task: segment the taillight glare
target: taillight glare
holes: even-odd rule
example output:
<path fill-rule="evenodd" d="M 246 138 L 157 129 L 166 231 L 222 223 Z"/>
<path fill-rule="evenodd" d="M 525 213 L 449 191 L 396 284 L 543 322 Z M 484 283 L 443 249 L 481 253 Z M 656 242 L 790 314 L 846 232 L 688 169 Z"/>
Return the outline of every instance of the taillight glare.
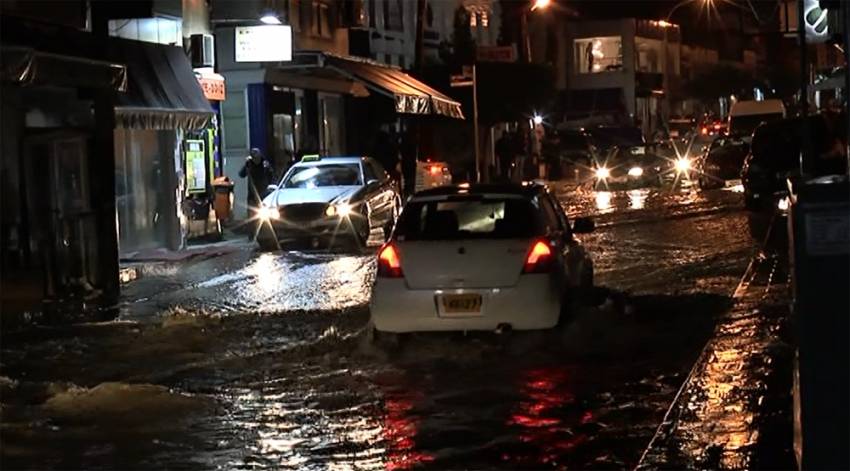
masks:
<path fill-rule="evenodd" d="M 551 270 L 553 262 L 553 251 L 549 244 L 545 241 L 541 240 L 537 240 L 532 245 L 527 255 L 523 270 L 523 273 L 544 273 Z"/>
<path fill-rule="evenodd" d="M 378 277 L 395 278 L 399 278 L 403 277 L 403 272 L 401 267 L 400 258 L 396 246 L 392 243 L 388 243 L 381 248 L 378 257 Z"/>

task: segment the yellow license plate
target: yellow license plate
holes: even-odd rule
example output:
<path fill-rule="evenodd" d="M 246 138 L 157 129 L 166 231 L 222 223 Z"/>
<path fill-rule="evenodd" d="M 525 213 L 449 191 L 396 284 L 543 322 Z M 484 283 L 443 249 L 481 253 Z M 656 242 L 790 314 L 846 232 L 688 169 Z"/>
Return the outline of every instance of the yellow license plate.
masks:
<path fill-rule="evenodd" d="M 482 304 L 482 298 L 480 294 L 460 294 L 456 295 L 444 295 L 442 299 L 443 312 L 447 313 L 476 313 L 480 312 Z"/>

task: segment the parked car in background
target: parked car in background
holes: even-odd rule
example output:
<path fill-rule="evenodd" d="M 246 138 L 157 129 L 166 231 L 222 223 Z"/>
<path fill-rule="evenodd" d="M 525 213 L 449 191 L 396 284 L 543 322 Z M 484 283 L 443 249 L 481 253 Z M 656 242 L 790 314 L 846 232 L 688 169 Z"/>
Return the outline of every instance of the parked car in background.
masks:
<path fill-rule="evenodd" d="M 696 120 L 692 118 L 676 117 L 671 117 L 668 122 L 669 138 L 673 140 L 685 141 L 691 137 L 697 130 L 697 124 Z"/>
<path fill-rule="evenodd" d="M 360 248 L 365 247 L 373 229 L 382 229 L 388 235 L 401 207 L 398 185 L 375 160 L 367 157 L 331 157 L 305 156 L 302 160 L 291 167 L 278 184 L 269 187 L 270 192 L 264 199 L 254 218 L 258 221 L 256 240 L 263 250 L 279 249 L 281 242 L 300 239 L 310 239 L 316 247 L 320 242 L 333 243 L 342 238 L 351 238 Z"/>
<path fill-rule="evenodd" d="M 437 161 L 427 160 L 417 162 L 415 191 L 421 191 L 430 188 L 452 184 L 452 177 L 448 163 Z"/>
<path fill-rule="evenodd" d="M 425 331 L 464 331 L 508 329 L 522 330 L 551 328 L 557 325 L 564 310 L 578 293 L 593 286 L 593 264 L 588 254 L 572 234 L 593 231 L 593 221 L 579 217 L 571 226 L 561 207 L 544 186 L 535 184 L 469 185 L 464 184 L 427 190 L 416 194 L 407 203 L 389 241 L 378 253 L 378 269 L 371 299 L 371 316 L 376 335 Z"/>
<path fill-rule="evenodd" d="M 740 101 L 733 104 L 730 110 L 728 121 L 728 134 L 735 137 L 749 138 L 761 123 L 769 123 L 786 117 L 786 111 L 783 102 L 778 99 L 770 99 L 759 101 Z"/>
<path fill-rule="evenodd" d="M 759 126 L 753 134 L 750 152 L 745 160 L 742 173 L 742 179 L 746 207 L 753 209 L 772 203 L 787 192 L 787 177 L 803 170 L 808 176 L 819 176 L 835 174 L 845 174 L 847 170 L 846 143 L 846 114 L 820 113 L 806 117 L 809 126 L 804 126 L 804 118 L 800 117 L 779 120 Z M 810 156 L 805 162 L 801 159 L 804 131 L 808 127 L 811 140 Z"/>
<path fill-rule="evenodd" d="M 697 180 L 700 187 L 704 189 L 724 187 L 726 181 L 740 178 L 744 162 L 750 148 L 749 144 L 744 139 L 728 137 L 719 137 L 714 140 L 709 149 L 700 156 L 695 165 L 697 173 Z"/>

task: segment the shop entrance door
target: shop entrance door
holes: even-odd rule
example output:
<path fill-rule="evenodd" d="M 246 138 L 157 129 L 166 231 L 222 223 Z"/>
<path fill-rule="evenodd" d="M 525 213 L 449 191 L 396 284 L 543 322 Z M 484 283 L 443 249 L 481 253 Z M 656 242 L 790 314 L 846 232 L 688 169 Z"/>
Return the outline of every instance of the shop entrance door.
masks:
<path fill-rule="evenodd" d="M 29 219 L 33 229 L 31 236 L 34 240 L 34 247 L 43 263 L 45 290 L 45 297 L 50 298 L 71 294 L 90 294 L 96 282 L 95 275 L 96 234 L 95 215 L 91 207 L 89 180 L 89 168 L 88 135 L 74 132 L 50 132 L 27 137 L 26 146 L 28 173 L 27 191 Z"/>

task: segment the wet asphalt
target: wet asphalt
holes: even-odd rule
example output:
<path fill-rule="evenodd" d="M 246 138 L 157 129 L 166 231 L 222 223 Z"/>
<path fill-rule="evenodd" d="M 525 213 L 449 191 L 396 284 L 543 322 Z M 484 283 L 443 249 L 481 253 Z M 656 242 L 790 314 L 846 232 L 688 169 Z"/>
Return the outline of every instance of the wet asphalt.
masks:
<path fill-rule="evenodd" d="M 368 336 L 368 300 L 374 273 L 373 256 L 296 250 L 262 253 L 249 246 L 218 257 L 177 265 L 161 265 L 126 287 L 117 321 L 59 326 L 32 326 L 3 332 L 0 377 L 0 465 L 5 469 L 413 469 L 494 469 L 632 468 L 636 465 L 681 384 L 714 330 L 715 319 L 730 308 L 732 294 L 756 249 L 765 222 L 744 210 L 739 186 L 703 192 L 691 187 L 602 191 L 566 184 L 552 186 L 570 217 L 594 216 L 598 230 L 580 238 L 594 257 L 598 294 L 560 329 L 546 333 L 415 335 L 399 348 L 375 347 Z"/>

